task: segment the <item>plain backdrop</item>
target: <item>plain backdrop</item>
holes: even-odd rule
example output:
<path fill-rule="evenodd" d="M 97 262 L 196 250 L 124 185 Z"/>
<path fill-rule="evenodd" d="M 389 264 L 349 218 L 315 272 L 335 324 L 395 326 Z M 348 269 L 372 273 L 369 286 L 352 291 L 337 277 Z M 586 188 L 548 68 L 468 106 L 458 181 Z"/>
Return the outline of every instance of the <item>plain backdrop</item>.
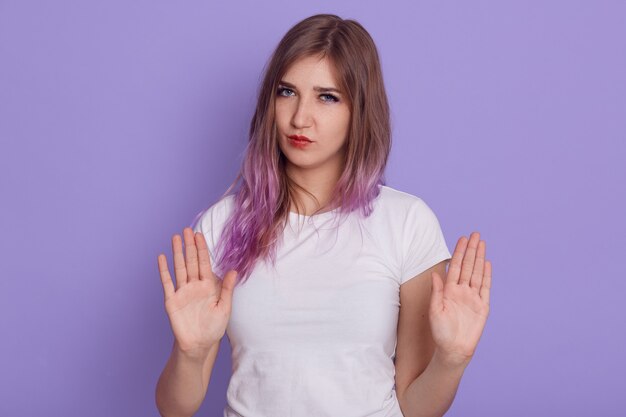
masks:
<path fill-rule="evenodd" d="M 172 268 L 171 239 L 223 193 L 238 171 L 263 69 L 278 41 L 293 24 L 315 13 L 332 13 L 361 22 L 378 46 L 392 112 L 393 148 L 387 170 L 387 185 L 421 197 L 437 214 L 451 252 L 460 236 L 480 231 L 494 272 L 489 321 L 447 416 L 623 416 L 626 383 L 624 285 L 626 145 L 626 4 L 621 1 L 432 1 L 373 2 L 340 0 L 311 2 L 28 1 L 0 0 L 0 267 L 0 416 L 157 416 L 153 391 L 173 344 L 157 267 L 157 254 L 165 253 Z M 198 416 L 221 416 L 231 369 L 230 346 L 224 337 L 206 399 Z"/>

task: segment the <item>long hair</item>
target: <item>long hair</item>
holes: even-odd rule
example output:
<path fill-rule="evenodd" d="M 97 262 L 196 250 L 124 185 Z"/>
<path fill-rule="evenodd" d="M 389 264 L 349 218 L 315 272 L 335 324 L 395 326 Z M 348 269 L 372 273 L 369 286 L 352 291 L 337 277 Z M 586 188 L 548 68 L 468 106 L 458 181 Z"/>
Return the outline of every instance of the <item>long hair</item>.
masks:
<path fill-rule="evenodd" d="M 343 170 L 332 194 L 329 205 L 337 208 L 336 215 L 343 216 L 358 209 L 365 218 L 373 211 L 372 203 L 385 183 L 384 172 L 391 146 L 391 131 L 389 109 L 378 52 L 370 35 L 358 22 L 329 14 L 319 14 L 304 19 L 290 29 L 279 43 L 266 66 L 264 77 L 259 89 L 256 109 L 249 128 L 249 140 L 239 174 L 224 195 L 240 184 L 234 195 L 234 209 L 225 223 L 217 248 L 216 268 L 221 271 L 237 270 L 239 282 L 247 280 L 258 259 L 269 259 L 275 266 L 277 247 L 289 218 L 291 203 L 298 207 L 294 192 L 297 188 L 310 193 L 287 177 L 285 169 L 285 157 L 279 147 L 275 119 L 275 101 L 279 82 L 290 66 L 299 59 L 311 56 L 327 58 L 336 71 L 340 88 L 346 92 L 351 111 Z"/>

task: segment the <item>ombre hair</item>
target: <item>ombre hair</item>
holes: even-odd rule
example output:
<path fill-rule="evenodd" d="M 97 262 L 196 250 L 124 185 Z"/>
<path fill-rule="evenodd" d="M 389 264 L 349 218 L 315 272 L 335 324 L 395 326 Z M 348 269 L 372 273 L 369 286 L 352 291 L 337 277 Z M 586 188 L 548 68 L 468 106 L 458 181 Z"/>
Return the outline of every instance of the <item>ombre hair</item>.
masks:
<path fill-rule="evenodd" d="M 275 266 L 277 246 L 281 242 L 283 230 L 289 220 L 290 206 L 299 207 L 294 192 L 296 188 L 313 195 L 286 176 L 284 155 L 279 147 L 275 116 L 275 102 L 279 82 L 289 67 L 299 59 L 312 56 L 328 59 L 335 71 L 340 89 L 346 92 L 351 111 L 343 169 L 327 207 L 336 208 L 334 216 L 344 217 L 357 209 L 363 217 L 369 216 L 373 209 L 372 203 L 385 183 L 384 172 L 391 146 L 391 132 L 389 108 L 377 49 L 369 33 L 355 20 L 343 19 L 333 14 L 319 14 L 304 19 L 289 30 L 279 43 L 266 66 L 264 77 L 259 89 L 256 109 L 249 128 L 249 140 L 239 174 L 222 197 L 239 185 L 234 193 L 234 207 L 225 224 L 215 251 L 217 255 L 214 269 L 224 273 L 230 270 L 238 271 L 238 282 L 247 280 L 258 259 L 269 260 Z"/>

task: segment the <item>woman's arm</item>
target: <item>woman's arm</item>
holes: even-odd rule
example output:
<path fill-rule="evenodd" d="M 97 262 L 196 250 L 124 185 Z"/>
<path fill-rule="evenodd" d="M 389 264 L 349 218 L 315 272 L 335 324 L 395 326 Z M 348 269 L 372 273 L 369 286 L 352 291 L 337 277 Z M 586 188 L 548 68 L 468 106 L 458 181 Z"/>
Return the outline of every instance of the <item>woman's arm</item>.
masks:
<path fill-rule="evenodd" d="M 480 238 L 479 232 L 471 233 L 470 239 L 460 237 L 446 274 L 445 263 L 441 262 L 400 286 L 400 311 L 396 357 L 396 391 L 403 414 L 407 417 L 440 417 L 449 409 L 455 396 L 462 374 L 473 356 L 488 317 L 492 269 L 490 262 L 485 259 L 486 245 Z M 432 273 L 432 280 L 427 275 Z"/>
<path fill-rule="evenodd" d="M 442 416 L 450 407 L 454 399 L 465 366 L 455 366 L 445 361 L 444 357 L 437 351 L 432 336 L 428 318 L 431 293 L 431 275 L 434 271 L 445 277 L 447 261 L 442 261 L 408 281 L 400 287 L 400 298 L 401 302 L 396 353 L 396 392 L 403 415 L 407 417 Z"/>
<path fill-rule="evenodd" d="M 462 364 L 449 363 L 440 352 L 436 351 L 425 370 L 406 389 L 403 393 L 400 402 L 403 415 L 409 417 L 422 417 L 443 416 L 450 407 L 455 397 L 461 378 L 466 367 L 469 362 Z"/>
<path fill-rule="evenodd" d="M 185 255 L 183 255 L 182 241 L 179 235 L 173 235 L 172 241 L 177 288 L 175 288 L 170 274 L 165 255 L 159 253 L 158 264 L 165 300 L 165 307 L 175 338 L 171 354 L 157 384 L 155 395 L 157 408 L 162 415 L 168 417 L 192 416 L 200 406 L 205 397 L 213 367 L 218 353 L 220 342 L 225 334 L 232 307 L 232 297 L 237 275 L 236 271 L 228 271 L 222 281 L 214 274 L 211 267 L 209 250 L 203 234 L 198 232 L 194 234 L 190 227 L 183 230 L 185 241 Z"/>
<path fill-rule="evenodd" d="M 212 346 L 207 355 L 195 355 L 184 352 L 174 343 L 171 354 L 157 384 L 156 391 L 156 405 L 162 417 L 185 417 L 192 416 L 200 407 L 205 397 L 213 368 L 219 348 L 219 342 Z"/>

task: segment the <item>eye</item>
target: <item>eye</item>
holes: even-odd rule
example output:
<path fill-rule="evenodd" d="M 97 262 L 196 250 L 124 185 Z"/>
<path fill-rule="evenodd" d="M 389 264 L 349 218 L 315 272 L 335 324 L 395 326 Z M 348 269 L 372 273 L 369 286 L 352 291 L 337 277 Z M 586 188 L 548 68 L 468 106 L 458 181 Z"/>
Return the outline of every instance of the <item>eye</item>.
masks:
<path fill-rule="evenodd" d="M 340 100 L 338 98 L 330 94 L 322 94 L 321 97 L 329 97 L 329 100 L 326 100 L 324 101 L 337 102 Z"/>
<path fill-rule="evenodd" d="M 277 92 L 279 96 L 287 97 L 292 95 L 288 93 L 294 93 L 292 92 L 294 91 L 286 87 L 278 87 Z M 320 97 L 325 98 L 321 101 L 326 102 L 338 102 L 339 100 L 337 97 L 331 94 L 321 94 Z M 288 94 L 283 94 L 286 93 Z"/>
<path fill-rule="evenodd" d="M 286 91 L 290 92 L 294 92 L 293 91 L 285 87 L 279 87 L 278 90 L 278 95 L 282 96 L 286 96 L 282 93 Z"/>

